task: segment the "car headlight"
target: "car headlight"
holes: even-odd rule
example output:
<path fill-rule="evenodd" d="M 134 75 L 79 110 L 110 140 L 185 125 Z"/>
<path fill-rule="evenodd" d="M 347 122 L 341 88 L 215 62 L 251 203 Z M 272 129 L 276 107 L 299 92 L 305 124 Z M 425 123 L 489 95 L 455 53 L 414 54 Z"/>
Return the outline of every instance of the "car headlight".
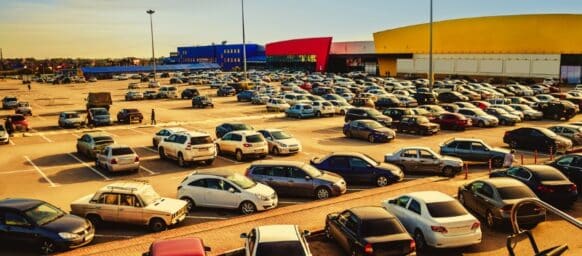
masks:
<path fill-rule="evenodd" d="M 278 145 L 282 147 L 287 147 L 287 145 L 283 143 L 279 142 L 277 142 Z"/>
<path fill-rule="evenodd" d="M 259 194 L 255 194 L 258 199 L 261 200 L 266 201 L 270 199 L 266 196 Z"/>
<path fill-rule="evenodd" d="M 73 240 L 81 238 L 79 235 L 73 233 L 65 232 L 61 232 L 57 234 L 62 238 L 66 240 Z"/>

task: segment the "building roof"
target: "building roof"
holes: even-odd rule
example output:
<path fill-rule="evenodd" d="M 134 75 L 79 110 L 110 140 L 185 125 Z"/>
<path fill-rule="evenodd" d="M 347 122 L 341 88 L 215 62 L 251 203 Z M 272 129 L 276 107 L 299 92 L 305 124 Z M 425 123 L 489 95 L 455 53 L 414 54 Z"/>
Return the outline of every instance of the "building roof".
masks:
<path fill-rule="evenodd" d="M 0 200 L 0 208 L 7 208 L 16 209 L 21 211 L 30 209 L 44 203 L 43 201 L 38 200 L 34 199 L 16 198 L 6 198 L 8 199 L 4 199 Z"/>
<path fill-rule="evenodd" d="M 299 236 L 296 225 L 269 225 L 265 226 L 260 226 L 256 228 L 258 232 L 259 236 L 259 242 L 270 242 L 291 241 L 295 241 L 299 240 Z"/>
<path fill-rule="evenodd" d="M 104 66 L 102 67 L 85 67 L 81 68 L 84 74 L 93 74 L 116 73 L 140 73 L 153 72 L 153 66 Z M 219 65 L 215 63 L 198 63 L 196 64 L 182 64 L 164 65 L 160 65 L 156 66 L 157 72 L 176 71 L 191 71 L 195 70 L 216 69 L 220 69 Z"/>

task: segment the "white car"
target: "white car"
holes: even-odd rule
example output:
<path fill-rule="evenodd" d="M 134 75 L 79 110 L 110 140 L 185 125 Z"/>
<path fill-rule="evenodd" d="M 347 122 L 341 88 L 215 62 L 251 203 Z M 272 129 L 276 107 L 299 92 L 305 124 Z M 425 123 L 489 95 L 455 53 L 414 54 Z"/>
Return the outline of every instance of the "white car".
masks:
<path fill-rule="evenodd" d="M 268 144 L 263 135 L 255 131 L 250 131 L 247 130 L 243 131 L 233 131 L 226 134 L 221 138 L 216 141 L 216 143 L 218 154 L 222 155 L 227 154 L 234 155 L 237 161 L 241 161 L 250 156 L 262 158 L 266 157 L 268 153 Z"/>
<path fill-rule="evenodd" d="M 309 249 L 309 246 L 305 237 L 310 234 L 307 230 L 300 232 L 298 225 L 268 225 L 253 228 L 250 232 L 241 234 L 241 238 L 245 239 L 245 256 L 285 255 L 302 256 L 310 256 L 312 255 Z"/>
<path fill-rule="evenodd" d="M 175 99 L 178 98 L 177 88 L 174 86 L 162 86 L 159 90 L 158 97 L 161 98 Z"/>
<path fill-rule="evenodd" d="M 148 84 L 148 88 L 158 88 L 160 87 L 160 83 L 157 81 L 150 81 Z"/>
<path fill-rule="evenodd" d="M 276 98 L 272 98 L 267 101 L 266 106 L 267 111 L 272 111 L 283 112 L 287 110 L 290 106 L 285 100 Z"/>
<path fill-rule="evenodd" d="M 20 101 L 17 105 L 15 110 L 15 114 L 29 115 L 32 116 L 32 108 L 28 102 Z"/>
<path fill-rule="evenodd" d="M 207 165 L 211 165 L 214 161 L 217 155 L 216 145 L 212 142 L 214 141 L 208 133 L 202 132 L 189 131 L 187 132 L 182 132 L 173 134 L 163 140 L 158 146 L 158 152 L 161 159 L 177 159 L 179 167 L 186 167 L 189 163 L 196 162 L 202 162 Z"/>
<path fill-rule="evenodd" d="M 178 198 L 187 202 L 187 208 L 191 210 L 196 207 L 210 207 L 214 208 L 239 209 L 242 214 L 249 214 L 274 208 L 278 205 L 278 197 L 274 190 L 268 186 L 254 181 L 244 176 L 233 171 L 223 170 L 213 170 L 207 172 L 195 171 L 186 177 L 178 187 Z"/>
<path fill-rule="evenodd" d="M 480 243 L 482 239 L 482 234 L 479 220 L 472 215 L 456 200 L 450 196 L 438 191 L 421 191 L 406 194 L 383 201 L 382 206 L 388 211 L 396 216 L 415 240 L 417 249 L 422 250 L 428 246 L 438 248 L 462 247 Z"/>
<path fill-rule="evenodd" d="M 0 125 L 0 144 L 6 144 L 10 143 L 10 140 L 9 135 L 5 128 L 1 123 Z"/>
<path fill-rule="evenodd" d="M 152 143 L 154 148 L 157 149 L 160 142 L 164 140 L 166 138 L 175 133 L 183 132 L 187 132 L 187 129 L 179 127 L 174 127 L 176 128 L 166 128 L 162 129 L 156 133 L 152 139 Z"/>
<path fill-rule="evenodd" d="M 132 171 L 136 172 L 139 171 L 140 165 L 140 158 L 131 147 L 123 145 L 118 145 L 114 144 L 105 147 L 102 151 L 96 154 L 96 167 L 110 172 L 128 171 Z"/>
<path fill-rule="evenodd" d="M 301 143 L 297 139 L 283 131 L 279 129 L 265 129 L 257 131 L 267 140 L 269 149 L 269 153 L 272 153 L 273 155 L 288 154 L 292 154 L 300 152 L 302 149 Z"/>
<path fill-rule="evenodd" d="M 316 117 L 329 116 L 333 116 L 335 113 L 335 108 L 332 103 L 329 102 L 325 100 L 318 100 L 320 101 L 315 101 L 311 102 L 312 107 Z"/>
<path fill-rule="evenodd" d="M 334 104 L 335 113 L 341 115 L 345 115 L 349 109 L 354 108 L 353 106 L 348 103 L 344 101 L 331 100 L 328 102 L 332 103 L 333 106 Z"/>

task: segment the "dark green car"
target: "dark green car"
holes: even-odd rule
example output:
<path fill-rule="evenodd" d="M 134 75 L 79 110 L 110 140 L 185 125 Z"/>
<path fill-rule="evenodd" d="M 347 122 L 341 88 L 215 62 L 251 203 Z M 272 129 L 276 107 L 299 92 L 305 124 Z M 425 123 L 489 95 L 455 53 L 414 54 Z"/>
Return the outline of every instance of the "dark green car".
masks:
<path fill-rule="evenodd" d="M 440 145 L 440 154 L 457 157 L 465 161 L 488 162 L 490 159 L 493 167 L 497 168 L 503 166 L 505 155 L 510 153 L 509 150 L 500 148 L 492 147 L 488 145 L 480 139 L 460 138 L 452 138 Z"/>

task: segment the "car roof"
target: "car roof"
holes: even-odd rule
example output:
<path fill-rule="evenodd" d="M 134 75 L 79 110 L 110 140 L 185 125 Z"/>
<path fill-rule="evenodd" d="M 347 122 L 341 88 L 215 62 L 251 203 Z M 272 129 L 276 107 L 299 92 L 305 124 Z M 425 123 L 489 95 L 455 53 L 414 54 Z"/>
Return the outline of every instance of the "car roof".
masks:
<path fill-rule="evenodd" d="M 198 176 L 202 175 L 209 176 L 222 177 L 224 178 L 232 175 L 236 173 L 235 171 L 223 169 L 218 169 L 220 170 L 200 170 L 194 171 L 187 176 L 191 177 L 194 176 Z"/>
<path fill-rule="evenodd" d="M 521 167 L 525 168 L 535 173 L 541 173 L 558 172 L 558 170 L 557 169 L 553 167 L 548 165 L 544 165 L 540 164 L 541 165 L 521 165 Z"/>
<path fill-rule="evenodd" d="M 7 208 L 16 209 L 21 211 L 30 209 L 44 203 L 43 201 L 35 199 L 17 198 L 8 198 L 0 200 L 0 208 Z"/>
<path fill-rule="evenodd" d="M 454 199 L 450 196 L 439 191 L 420 191 L 418 192 L 413 192 L 406 194 L 409 196 L 424 202 L 424 203 L 445 202 L 449 201 L 453 201 L 456 199 Z"/>
<path fill-rule="evenodd" d="M 87 133 L 84 134 L 91 136 L 92 137 L 113 137 L 109 134 L 104 132 L 89 132 Z"/>
<path fill-rule="evenodd" d="M 448 142 L 459 141 L 467 141 L 476 142 L 480 142 L 484 143 L 485 142 L 481 139 L 471 138 L 456 138 L 456 137 L 451 140 Z"/>
<path fill-rule="evenodd" d="M 349 209 L 353 214 L 359 217 L 359 219 L 363 220 L 382 219 L 390 218 L 394 218 L 394 215 L 384 209 L 384 208 L 376 206 L 365 206 L 361 207 L 356 207 Z"/>
<path fill-rule="evenodd" d="M 250 165 L 279 165 L 290 166 L 301 167 L 306 164 L 305 163 L 300 161 L 293 161 L 275 160 L 258 160 L 260 161 L 255 161 Z"/>
<path fill-rule="evenodd" d="M 151 255 L 160 256 L 174 256 L 178 255 L 185 256 L 204 256 L 205 254 L 203 242 L 200 238 L 189 237 L 187 238 L 181 238 L 165 240 L 158 240 L 152 243 L 150 251 Z"/>
<path fill-rule="evenodd" d="M 125 181 L 120 181 L 109 184 L 99 189 L 100 192 L 116 192 L 139 191 L 152 186 L 147 182 L 145 181 L 133 180 L 129 180 Z"/>
<path fill-rule="evenodd" d="M 273 128 L 268 128 L 266 129 L 262 129 L 258 131 L 262 131 L 273 132 L 279 131 L 283 131 L 281 129 Z"/>
<path fill-rule="evenodd" d="M 407 147 L 403 147 L 398 150 L 399 151 L 414 149 L 425 150 L 433 151 L 432 149 L 428 147 L 418 146 L 411 146 Z"/>
<path fill-rule="evenodd" d="M 357 152 L 349 152 L 345 151 L 343 152 L 333 152 L 329 154 L 324 158 L 327 158 L 333 156 L 354 156 L 363 158 L 367 158 L 367 156 L 361 153 Z"/>
<path fill-rule="evenodd" d="M 259 235 L 259 242 L 268 242 L 291 241 L 298 241 L 299 237 L 298 230 L 296 225 L 268 225 L 264 226 L 255 227 Z"/>
<path fill-rule="evenodd" d="M 181 133 L 183 134 L 187 134 L 192 137 L 200 137 L 209 136 L 209 134 L 205 132 L 199 131 L 189 131 Z"/>
<path fill-rule="evenodd" d="M 173 127 L 171 128 L 163 128 L 166 130 L 170 131 L 174 133 L 179 132 L 187 131 L 187 129 L 180 127 Z"/>
<path fill-rule="evenodd" d="M 250 135 L 261 134 L 256 131 L 250 130 L 239 130 L 235 131 L 232 131 L 228 133 L 234 134 L 238 134 L 246 136 Z"/>
<path fill-rule="evenodd" d="M 499 188 L 500 187 L 508 187 L 521 186 L 525 186 L 523 183 L 517 180 L 512 178 L 502 177 L 494 177 L 496 178 L 491 178 L 480 180 L 478 180 L 489 184 L 494 186 L 495 187 Z"/>

